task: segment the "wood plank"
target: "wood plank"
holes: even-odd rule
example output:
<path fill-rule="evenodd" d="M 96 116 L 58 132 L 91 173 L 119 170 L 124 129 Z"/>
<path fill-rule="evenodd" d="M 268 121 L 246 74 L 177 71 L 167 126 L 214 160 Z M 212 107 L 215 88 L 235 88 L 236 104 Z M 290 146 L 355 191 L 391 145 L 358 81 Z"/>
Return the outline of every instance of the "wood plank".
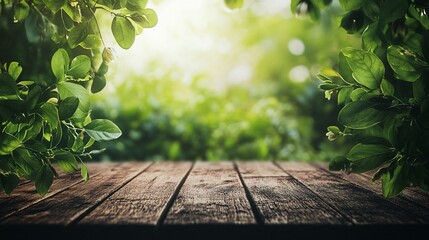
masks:
<path fill-rule="evenodd" d="M 238 174 L 235 170 L 232 162 L 197 162 L 191 172 L 179 193 L 165 220 L 165 224 L 255 224 L 256 221 L 240 181 Z"/>
<path fill-rule="evenodd" d="M 160 162 L 153 165 L 125 186 L 116 192 L 79 222 L 82 224 L 139 224 L 156 225 L 175 192 L 178 187 L 182 184 L 185 177 L 192 167 L 192 163 L 188 162 L 179 162 L 175 163 L 169 162 Z"/>
<path fill-rule="evenodd" d="M 102 201 L 148 167 L 151 163 L 125 163 L 100 173 L 85 184 L 74 185 L 67 190 L 46 199 L 30 207 L 16 213 L 5 219 L 1 224 L 47 224 L 66 225 L 71 223 L 89 211 L 97 204 Z"/>
<path fill-rule="evenodd" d="M 348 224 L 350 222 L 327 204 L 319 199 L 319 197 L 308 189 L 301 183 L 283 171 L 272 163 L 250 162 L 238 162 L 237 166 L 245 186 L 249 191 L 258 210 L 261 214 L 265 224 Z"/>
<path fill-rule="evenodd" d="M 71 174 L 60 173 L 58 179 L 55 179 L 49 191 L 45 196 L 41 196 L 36 192 L 34 184 L 25 183 L 17 187 L 9 196 L 4 193 L 0 193 L 0 205 L 5 207 L 0 208 L 0 221 L 6 218 L 17 211 L 22 210 L 26 208 L 44 200 L 69 188 L 72 186 L 83 182 L 82 178 L 79 170 L 78 172 Z M 88 163 L 87 165 L 89 174 L 91 178 L 96 176 L 101 172 L 106 170 L 116 165 L 108 163 L 102 165 L 94 163 Z"/>
<path fill-rule="evenodd" d="M 343 172 L 333 171 L 329 171 L 325 165 L 315 163 L 314 165 L 327 172 L 366 189 L 370 190 L 375 193 L 381 197 L 383 197 L 382 189 L 381 184 L 377 183 L 373 183 L 370 178 L 367 177 L 360 174 L 347 174 Z M 405 195 L 401 195 L 393 198 L 385 199 L 390 202 L 391 202 L 400 207 L 408 211 L 412 214 L 416 216 L 417 220 L 418 218 L 421 223 L 429 223 L 429 213 L 428 209 L 419 205 L 415 203 Z M 429 200 L 427 197 L 426 200 Z"/>
<path fill-rule="evenodd" d="M 307 186 L 311 190 L 317 194 L 326 202 L 338 210 L 355 224 L 384 224 L 419 223 L 417 218 L 405 210 L 386 200 L 373 192 L 346 181 L 329 173 L 322 171 L 310 164 L 300 163 L 306 166 L 307 170 L 294 170 L 293 166 L 290 166 L 288 162 L 277 163 L 292 176 Z"/>

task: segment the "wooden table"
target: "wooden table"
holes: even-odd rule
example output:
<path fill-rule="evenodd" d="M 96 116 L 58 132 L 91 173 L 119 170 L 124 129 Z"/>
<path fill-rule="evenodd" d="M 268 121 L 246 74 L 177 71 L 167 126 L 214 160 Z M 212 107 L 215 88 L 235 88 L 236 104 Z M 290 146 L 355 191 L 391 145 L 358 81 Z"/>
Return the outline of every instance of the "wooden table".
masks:
<path fill-rule="evenodd" d="M 324 164 L 313 164 L 290 162 L 195 162 L 129 162 L 88 164 L 91 180 L 84 184 L 78 174 L 62 175 L 55 180 L 48 194 L 42 197 L 35 193 L 33 184 L 23 182 L 10 196 L 0 193 L 0 239 L 29 239 L 181 239 L 342 239 L 397 238 L 409 239 L 420 234 L 427 235 L 429 224 L 429 195 L 416 189 L 408 189 L 399 197 L 388 199 L 382 198 L 380 185 L 371 183 L 369 175 L 348 175 L 326 171 Z"/>

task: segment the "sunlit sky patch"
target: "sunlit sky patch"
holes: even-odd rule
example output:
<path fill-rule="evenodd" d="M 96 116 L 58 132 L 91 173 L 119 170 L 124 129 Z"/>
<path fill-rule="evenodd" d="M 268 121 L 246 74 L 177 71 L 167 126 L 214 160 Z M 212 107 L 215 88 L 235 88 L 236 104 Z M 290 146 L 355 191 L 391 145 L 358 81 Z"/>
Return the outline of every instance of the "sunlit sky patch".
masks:
<path fill-rule="evenodd" d="M 118 61 L 114 64 L 113 71 L 110 72 L 112 81 L 110 91 L 114 89 L 112 85 L 119 84 L 128 77 L 123 73 L 132 72 L 136 75 L 142 75 L 160 78 L 167 72 L 171 72 L 171 76 L 188 84 L 196 76 L 200 76 L 204 85 L 211 88 L 221 90 L 230 85 L 247 83 L 252 76 L 253 69 L 262 51 L 253 50 L 242 46 L 242 39 L 247 30 L 239 24 L 249 12 L 258 16 L 277 15 L 287 18 L 292 17 L 289 8 L 290 0 L 272 0 L 246 1 L 244 8 L 237 10 L 228 10 L 222 0 L 206 0 L 202 1 L 188 0 L 174 1 L 158 0 L 150 1 L 148 6 L 156 11 L 159 19 L 158 24 L 155 28 L 147 29 L 138 37 L 130 50 L 123 50 L 118 47 L 109 32 L 109 28 L 105 29 L 104 35 L 108 45 L 114 46 L 118 53 Z M 304 45 L 299 39 L 295 39 L 289 43 L 290 51 L 297 56 L 304 52 Z"/>

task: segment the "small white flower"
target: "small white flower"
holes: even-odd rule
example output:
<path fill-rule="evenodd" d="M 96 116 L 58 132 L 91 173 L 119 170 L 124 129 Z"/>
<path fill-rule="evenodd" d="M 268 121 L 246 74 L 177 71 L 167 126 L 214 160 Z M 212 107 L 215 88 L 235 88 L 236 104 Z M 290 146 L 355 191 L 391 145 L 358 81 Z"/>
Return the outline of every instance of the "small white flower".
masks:
<path fill-rule="evenodd" d="M 334 141 L 336 139 L 337 135 L 334 133 L 330 131 L 326 133 L 326 137 L 327 136 L 329 141 Z"/>
<path fill-rule="evenodd" d="M 300 16 L 305 16 L 307 13 L 309 9 L 309 6 L 307 2 L 306 1 L 302 1 L 298 3 L 296 10 L 297 15 Z"/>
<path fill-rule="evenodd" d="M 116 51 L 112 48 L 108 47 L 103 50 L 102 57 L 104 62 L 109 63 L 115 59 L 116 57 Z"/>

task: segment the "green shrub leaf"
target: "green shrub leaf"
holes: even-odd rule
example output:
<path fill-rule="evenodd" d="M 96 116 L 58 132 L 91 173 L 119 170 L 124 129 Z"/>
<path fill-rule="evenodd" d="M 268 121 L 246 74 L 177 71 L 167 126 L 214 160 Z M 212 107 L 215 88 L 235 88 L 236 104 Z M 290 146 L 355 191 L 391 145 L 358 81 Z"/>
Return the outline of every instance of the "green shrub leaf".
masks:
<path fill-rule="evenodd" d="M 79 99 L 76 97 L 71 96 L 64 99 L 59 106 L 59 115 L 60 119 L 67 119 L 71 118 L 76 111 L 79 105 Z"/>
<path fill-rule="evenodd" d="M 93 138 L 96 141 L 106 141 L 119 138 L 120 137 L 122 133 L 120 129 L 112 122 L 110 120 L 102 119 L 96 119 L 98 120 L 94 120 L 88 124 L 84 127 L 89 136 Z"/>
<path fill-rule="evenodd" d="M 156 26 L 158 22 L 158 18 L 156 12 L 152 9 L 145 9 L 139 14 L 133 14 L 131 17 L 131 19 L 141 27 L 144 28 L 151 28 Z"/>
<path fill-rule="evenodd" d="M 68 82 L 62 82 L 57 85 L 59 94 L 60 94 L 61 99 L 65 99 L 69 97 L 77 97 L 79 100 L 79 104 L 77 109 L 73 115 L 72 118 L 82 123 L 87 116 L 89 112 L 90 108 L 90 101 L 89 96 L 90 98 L 88 91 L 80 85 L 74 83 Z"/>
<path fill-rule="evenodd" d="M 329 170 L 334 171 L 339 171 L 343 170 L 345 171 L 349 168 L 350 164 L 350 162 L 347 158 L 340 156 L 335 158 L 329 162 Z"/>
<path fill-rule="evenodd" d="M 338 120 L 340 122 L 345 126 L 354 129 L 363 129 L 371 127 L 379 123 L 384 120 L 388 113 L 374 108 L 379 104 L 368 101 L 356 101 L 347 104 L 343 107 L 339 113 Z"/>
<path fill-rule="evenodd" d="M 64 6 L 67 0 L 43 0 L 43 1 L 50 10 L 54 13 L 55 13 L 60 10 L 62 6 Z"/>
<path fill-rule="evenodd" d="M 424 61 L 415 53 L 410 50 L 400 46 L 390 46 L 387 51 L 387 58 L 390 65 L 396 74 L 399 79 L 409 82 L 414 82 L 421 76 L 423 67 L 427 67 L 429 65 Z"/>
<path fill-rule="evenodd" d="M 4 190 L 6 194 L 9 194 L 18 186 L 19 182 L 19 178 L 16 174 L 12 173 L 4 173 L 0 172 L 0 190 Z"/>
<path fill-rule="evenodd" d="M 1 100 L 14 99 L 19 99 L 18 92 L 18 87 L 16 83 L 10 75 L 6 73 L 2 73 L 1 75 L 0 73 L 0 82 L 1 86 L 0 91 L 0 102 Z"/>
<path fill-rule="evenodd" d="M 361 7 L 364 2 L 364 0 L 340 0 L 341 7 L 346 11 L 356 10 L 357 9 Z"/>
<path fill-rule="evenodd" d="M 14 136 L 11 135 L 7 133 L 1 133 L 0 136 L 0 155 L 8 155 L 12 153 L 15 149 L 21 146 L 21 142 Z"/>
<path fill-rule="evenodd" d="M 365 172 L 371 170 L 392 159 L 396 154 L 393 150 L 383 145 L 378 145 L 372 144 L 374 145 L 356 144 L 350 151 L 347 156 L 347 159 L 351 161 L 351 171 L 357 173 Z"/>
<path fill-rule="evenodd" d="M 397 196 L 403 189 L 409 185 L 408 168 L 407 163 L 406 165 L 405 160 L 398 161 L 398 164 L 394 167 L 393 168 L 388 170 L 384 175 L 383 173 L 382 182 L 382 188 L 384 197 L 388 198 L 391 197 Z"/>
<path fill-rule="evenodd" d="M 125 49 L 129 49 L 133 44 L 135 40 L 135 30 L 133 25 L 127 18 L 121 17 L 115 17 L 112 22 L 111 29 L 115 39 L 121 48 Z"/>
<path fill-rule="evenodd" d="M 40 109 L 40 114 L 44 120 L 46 120 L 52 129 L 56 129 L 59 125 L 59 119 L 58 110 L 54 104 L 47 102 L 43 104 Z"/>
<path fill-rule="evenodd" d="M 243 6 L 244 0 L 224 0 L 225 3 L 228 8 L 233 9 L 241 8 Z"/>
<path fill-rule="evenodd" d="M 78 170 L 78 163 L 74 155 L 69 152 L 61 150 L 57 150 L 59 151 L 55 151 L 54 161 L 57 163 L 59 168 L 63 171 L 67 173 L 72 173 Z"/>
<path fill-rule="evenodd" d="M 126 3 L 126 8 L 132 11 L 137 11 L 139 12 L 145 9 L 148 2 L 148 0 L 128 0 Z"/>
<path fill-rule="evenodd" d="M 30 7 L 26 1 L 25 0 L 21 0 L 15 4 L 14 9 L 14 15 L 15 19 L 19 21 L 23 21 L 28 15 L 30 11 Z"/>
<path fill-rule="evenodd" d="M 361 50 L 350 48 L 341 49 L 345 57 L 350 68 L 353 72 L 352 76 L 357 82 L 370 89 L 378 89 L 382 80 L 385 71 L 383 63 L 375 54 Z"/>
<path fill-rule="evenodd" d="M 82 161 L 81 166 L 81 175 L 85 183 L 86 182 L 89 180 L 89 174 L 87 168 L 87 167 Z"/>
<path fill-rule="evenodd" d="M 40 170 L 35 180 L 35 184 L 36 190 L 39 194 L 43 196 L 44 195 L 47 193 L 51 185 L 52 185 L 54 174 L 51 168 L 47 165 L 43 165 Z"/>
<path fill-rule="evenodd" d="M 54 54 L 51 60 L 51 67 L 52 71 L 58 82 L 63 81 L 65 77 L 65 73 L 67 72 L 69 68 L 70 60 L 67 52 L 63 49 L 58 49 Z"/>
<path fill-rule="evenodd" d="M 88 37 L 88 32 L 87 25 L 86 23 L 82 23 L 78 25 L 71 30 L 68 36 L 68 43 L 71 49 L 76 47 Z"/>
<path fill-rule="evenodd" d="M 76 57 L 72 60 L 70 68 L 67 73 L 67 74 L 72 76 L 76 78 L 83 78 L 87 75 L 91 68 L 91 62 L 88 56 L 82 55 Z"/>

